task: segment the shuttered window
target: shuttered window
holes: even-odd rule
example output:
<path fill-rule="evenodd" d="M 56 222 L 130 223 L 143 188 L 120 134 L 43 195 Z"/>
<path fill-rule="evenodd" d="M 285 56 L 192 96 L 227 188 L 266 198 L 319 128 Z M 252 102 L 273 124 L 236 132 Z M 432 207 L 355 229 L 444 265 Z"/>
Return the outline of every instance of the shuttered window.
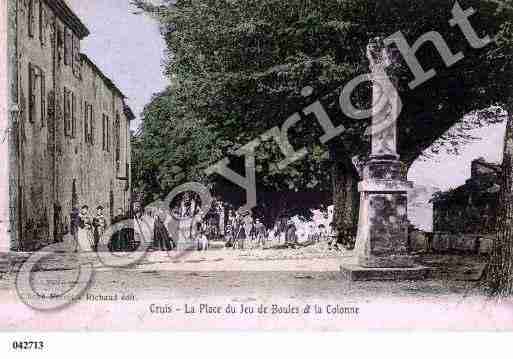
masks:
<path fill-rule="evenodd" d="M 77 103 L 75 94 L 72 91 L 71 93 L 71 136 L 72 138 L 76 138 L 76 128 L 77 130 L 76 115 Z"/>
<path fill-rule="evenodd" d="M 44 46 L 46 41 L 45 34 L 44 19 L 45 21 L 45 11 L 44 7 L 43 0 L 39 0 L 39 34 L 41 45 Z"/>
<path fill-rule="evenodd" d="M 33 124 L 36 120 L 37 114 L 37 110 L 36 106 L 37 102 L 37 84 L 36 69 L 33 65 L 29 63 L 28 71 L 29 93 L 29 109 L 28 113 L 29 117 L 29 122 Z"/>
<path fill-rule="evenodd" d="M 86 102 L 84 102 L 84 141 L 85 143 L 89 143 L 89 124 L 88 126 L 89 118 L 89 104 Z"/>
<path fill-rule="evenodd" d="M 72 36 L 72 60 L 71 58 L 73 73 L 77 78 L 81 78 L 81 67 L 80 46 L 80 40 L 73 33 Z"/>
<path fill-rule="evenodd" d="M 29 0 L 28 3 L 28 33 L 29 37 L 33 37 L 34 36 L 35 18 L 35 10 L 34 8 L 35 4 L 35 0 Z"/>
<path fill-rule="evenodd" d="M 120 137 L 121 139 L 120 133 L 121 129 L 120 128 L 120 118 L 119 113 L 116 113 L 116 119 L 114 128 L 115 134 L 115 160 L 117 163 L 117 167 L 119 170 L 120 152 Z"/>
<path fill-rule="evenodd" d="M 107 139 L 107 149 L 106 147 L 107 152 L 110 152 L 111 139 L 110 126 L 110 120 L 108 116 L 106 116 L 106 121 Z"/>
<path fill-rule="evenodd" d="M 95 137 L 95 120 L 93 106 L 91 105 L 89 105 L 89 112 L 88 110 L 89 118 L 89 125 L 88 142 L 92 145 L 94 145 Z"/>
<path fill-rule="evenodd" d="M 70 30 L 66 28 L 65 27 L 64 36 L 64 63 L 65 65 L 69 65 L 71 64 L 72 54 L 72 34 Z"/>
<path fill-rule="evenodd" d="M 64 88 L 64 128 L 65 136 L 70 136 L 71 134 L 71 91 L 70 91 L 66 88 Z"/>
<path fill-rule="evenodd" d="M 41 88 L 40 92 L 41 96 L 40 100 L 41 108 L 41 115 L 40 113 L 41 119 L 41 127 L 44 127 L 46 123 L 46 84 L 45 73 L 42 71 L 40 71 L 40 84 Z"/>

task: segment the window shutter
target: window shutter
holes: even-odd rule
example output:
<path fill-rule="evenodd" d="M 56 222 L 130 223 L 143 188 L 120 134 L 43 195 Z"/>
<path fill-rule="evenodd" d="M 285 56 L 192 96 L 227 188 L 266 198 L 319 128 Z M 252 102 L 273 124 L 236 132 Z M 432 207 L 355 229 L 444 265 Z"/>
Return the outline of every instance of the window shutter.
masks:
<path fill-rule="evenodd" d="M 28 89 L 29 93 L 28 96 L 28 100 L 29 104 L 28 109 L 29 122 L 32 123 L 33 121 L 33 93 L 32 95 L 33 88 L 33 84 L 32 86 L 33 79 L 32 66 L 29 62 L 28 69 Z"/>
<path fill-rule="evenodd" d="M 66 137 L 68 132 L 67 127 L 67 90 L 68 89 L 64 88 L 63 93 L 63 110 L 64 133 Z"/>
<path fill-rule="evenodd" d="M 72 31 L 70 34 L 71 56 L 71 61 L 70 61 L 72 69 L 73 74 L 76 74 L 75 57 L 75 37 Z"/>
<path fill-rule="evenodd" d="M 102 114 L 102 150 L 105 150 L 106 146 L 105 135 L 105 116 L 106 115 Z"/>
<path fill-rule="evenodd" d="M 95 121 L 94 110 L 92 105 L 90 105 L 90 132 L 91 130 L 90 137 L 90 142 L 93 146 L 95 142 Z"/>
<path fill-rule="evenodd" d="M 69 136 L 70 134 L 70 99 L 69 97 L 70 93 L 68 89 L 64 87 L 64 122 L 65 136 Z"/>
<path fill-rule="evenodd" d="M 70 63 L 70 58 L 71 54 L 70 53 L 70 33 L 69 29 L 65 28 L 64 33 L 64 63 L 65 65 L 69 65 Z"/>
<path fill-rule="evenodd" d="M 44 127 L 46 122 L 46 86 L 45 73 L 42 71 L 40 71 L 41 81 L 41 127 Z"/>
<path fill-rule="evenodd" d="M 120 120 L 119 113 L 116 113 L 116 119 L 114 131 L 115 141 L 115 158 L 116 162 L 120 162 Z M 118 163 L 118 167 L 119 167 L 119 163 Z"/>
<path fill-rule="evenodd" d="M 33 37 L 34 35 L 34 0 L 29 0 L 28 5 L 28 33 L 29 37 Z"/>
<path fill-rule="evenodd" d="M 29 71 L 28 69 L 29 75 L 29 122 L 33 123 L 36 119 L 36 92 L 37 94 L 36 85 L 37 85 L 36 80 L 35 68 L 30 62 L 29 64 Z"/>
<path fill-rule="evenodd" d="M 43 0 L 39 0 L 39 33 L 41 45 L 44 46 L 45 44 L 45 37 L 44 18 L 44 7 Z"/>
<path fill-rule="evenodd" d="M 111 151 L 110 150 L 110 125 L 109 116 L 105 116 L 105 125 L 107 128 L 106 134 L 107 136 L 107 152 Z"/>
<path fill-rule="evenodd" d="M 87 102 L 84 102 L 84 142 L 87 143 L 89 142 L 88 135 L 88 123 L 89 117 L 88 112 L 89 106 Z"/>
<path fill-rule="evenodd" d="M 76 98 L 74 93 L 72 91 L 71 94 L 71 137 L 74 138 L 76 137 Z"/>

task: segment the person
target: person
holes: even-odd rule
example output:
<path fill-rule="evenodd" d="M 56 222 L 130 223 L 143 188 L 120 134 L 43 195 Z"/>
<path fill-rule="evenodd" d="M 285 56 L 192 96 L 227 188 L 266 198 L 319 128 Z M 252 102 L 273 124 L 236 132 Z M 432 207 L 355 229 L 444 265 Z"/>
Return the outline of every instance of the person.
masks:
<path fill-rule="evenodd" d="M 202 250 L 203 251 L 208 250 L 208 240 L 206 226 L 199 223 L 198 224 L 198 233 L 199 237 L 198 246 L 198 250 Z"/>
<path fill-rule="evenodd" d="M 250 228 L 251 224 L 248 225 L 249 213 L 245 213 L 243 214 L 236 214 L 236 220 L 237 226 L 235 238 L 234 249 L 245 249 L 246 245 L 245 241 L 246 242 L 248 238 L 248 234 L 250 233 Z"/>
<path fill-rule="evenodd" d="M 233 226 L 231 222 L 228 222 L 225 228 L 225 236 L 226 248 L 232 247 L 233 245 L 233 241 L 234 231 Z"/>
<path fill-rule="evenodd" d="M 101 205 L 97 207 L 97 211 L 96 215 L 93 219 L 92 223 L 93 231 L 93 236 L 94 240 L 93 249 L 95 252 L 98 251 L 98 244 L 100 240 L 104 233 L 107 226 L 107 221 L 103 213 L 104 208 Z"/>
<path fill-rule="evenodd" d="M 298 244 L 297 228 L 296 227 L 293 223 L 290 223 L 287 227 L 286 231 L 285 232 L 285 243 L 288 248 L 292 248 L 295 249 Z"/>
<path fill-rule="evenodd" d="M 111 251 L 122 251 L 128 248 L 127 238 L 127 234 L 125 230 L 121 230 L 114 232 L 111 239 L 110 248 Z M 118 208 L 116 216 L 113 218 L 112 223 L 114 224 L 122 222 L 125 218 L 122 208 Z"/>
<path fill-rule="evenodd" d="M 314 225 L 312 224 L 311 223 L 308 227 L 307 241 L 310 243 L 313 243 L 314 241 Z"/>
<path fill-rule="evenodd" d="M 165 214 L 164 223 L 164 225 L 167 231 L 168 235 L 169 242 L 171 249 L 175 249 L 177 248 L 178 234 L 178 226 L 179 222 L 173 217 L 173 213 L 170 208 L 169 210 L 163 210 Z"/>
<path fill-rule="evenodd" d="M 155 250 L 171 250 L 171 243 L 167 229 L 164 223 L 164 215 L 161 209 L 157 209 L 156 212 L 154 222 L 154 241 L 153 245 Z"/>
<path fill-rule="evenodd" d="M 70 230 L 64 229 L 62 233 L 66 236 L 68 234 L 70 235 L 73 242 L 74 253 L 75 251 L 76 253 L 79 249 L 78 235 L 80 223 L 80 211 L 78 208 L 74 207 L 72 210 L 70 217 Z"/>
<path fill-rule="evenodd" d="M 263 249 L 265 245 L 266 232 L 266 228 L 264 224 L 262 223 L 260 219 L 256 219 L 255 229 L 256 235 L 257 246 Z"/>
<path fill-rule="evenodd" d="M 312 242 L 315 243 L 319 243 L 320 241 L 320 235 L 318 227 L 313 224 L 312 226 L 311 224 L 312 236 Z"/>
<path fill-rule="evenodd" d="M 87 252 L 92 251 L 94 244 L 92 230 L 92 220 L 89 214 L 89 207 L 85 204 L 81 209 L 79 216 L 79 224 L 77 232 L 77 241 L 79 246 L 82 251 Z"/>
<path fill-rule="evenodd" d="M 334 248 L 336 250 L 340 249 L 339 248 L 338 246 L 337 235 L 337 231 L 335 227 L 335 223 L 331 221 L 330 225 L 330 229 L 328 235 L 328 249 L 331 250 Z"/>
<path fill-rule="evenodd" d="M 151 247 L 151 245 L 154 241 L 154 225 L 155 223 L 152 208 L 146 207 L 142 212 L 136 222 L 138 231 L 142 237 L 141 240 L 145 242 L 148 247 Z"/>
<path fill-rule="evenodd" d="M 320 224 L 318 227 L 318 233 L 319 241 L 322 242 L 327 239 L 326 233 L 325 226 L 324 224 Z"/>

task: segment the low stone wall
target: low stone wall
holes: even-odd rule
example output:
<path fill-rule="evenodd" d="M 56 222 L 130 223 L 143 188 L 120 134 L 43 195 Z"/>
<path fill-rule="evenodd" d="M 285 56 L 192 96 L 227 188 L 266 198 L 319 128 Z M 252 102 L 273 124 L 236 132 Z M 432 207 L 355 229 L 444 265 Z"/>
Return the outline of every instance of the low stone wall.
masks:
<path fill-rule="evenodd" d="M 415 230 L 409 233 L 410 250 L 414 252 L 453 253 L 464 253 L 485 254 L 489 254 L 491 251 L 493 240 L 493 235 L 471 234 L 456 234 L 441 232 L 429 233 Z"/>

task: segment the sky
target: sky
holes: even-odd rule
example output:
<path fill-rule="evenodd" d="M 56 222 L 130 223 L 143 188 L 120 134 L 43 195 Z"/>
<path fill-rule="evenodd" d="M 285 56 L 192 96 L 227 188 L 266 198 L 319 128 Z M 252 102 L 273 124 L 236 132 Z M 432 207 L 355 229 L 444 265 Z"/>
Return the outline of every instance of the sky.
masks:
<path fill-rule="evenodd" d="M 96 64 L 122 91 L 127 97 L 127 102 L 138 118 L 145 105 L 150 101 L 153 94 L 165 89 L 168 83 L 162 72 L 162 62 L 165 45 L 155 21 L 143 15 L 135 15 L 129 0 L 66 0 L 69 5 L 90 30 L 91 34 L 82 41 L 81 50 L 91 58 Z M 138 119 L 131 127 L 138 127 Z"/>
<path fill-rule="evenodd" d="M 162 72 L 162 62 L 165 45 L 155 21 L 147 17 L 133 14 L 134 9 L 129 5 L 130 0 L 66 0 L 71 7 L 88 27 L 91 33 L 82 43 L 82 49 L 125 94 L 128 98 L 128 103 L 138 118 L 146 103 L 151 100 L 152 95 L 164 89 L 169 84 Z M 444 154 L 437 155 L 432 159 L 415 162 L 409 172 L 408 179 L 418 185 L 436 187 L 443 190 L 456 187 L 464 183 L 470 176 L 470 164 L 473 159 L 480 157 L 492 162 L 502 162 L 501 154 L 505 128 L 504 123 L 472 131 L 472 134 L 480 139 L 461 148 L 461 154 L 457 156 Z M 135 121 L 133 128 L 140 122 Z"/>

